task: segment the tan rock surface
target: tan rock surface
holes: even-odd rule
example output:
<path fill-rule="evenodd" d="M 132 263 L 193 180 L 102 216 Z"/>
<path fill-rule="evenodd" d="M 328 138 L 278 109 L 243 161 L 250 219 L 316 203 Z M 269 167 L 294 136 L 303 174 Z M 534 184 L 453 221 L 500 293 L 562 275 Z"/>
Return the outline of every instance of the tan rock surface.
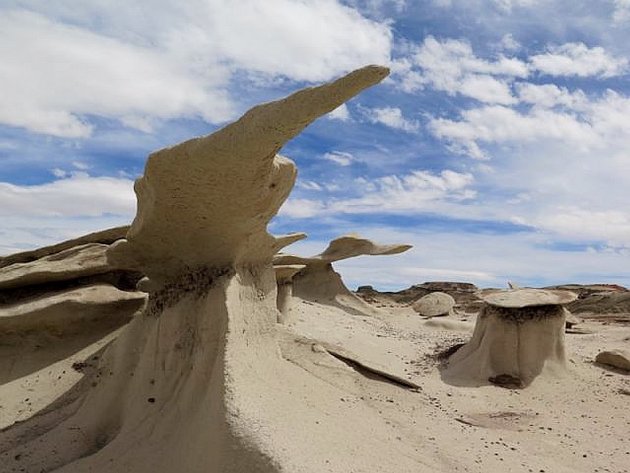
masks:
<path fill-rule="evenodd" d="M 198 266 L 220 267 L 233 264 L 259 264 L 268 261 L 278 248 L 278 241 L 266 231 L 266 225 L 287 197 L 295 180 L 295 167 L 291 161 L 276 155 L 284 144 L 320 116 L 329 112 L 364 89 L 381 81 L 389 73 L 385 68 L 369 66 L 323 86 L 300 91 L 282 100 L 254 107 L 237 121 L 208 136 L 193 139 L 149 156 L 143 177 L 137 180 L 135 187 L 138 198 L 138 211 L 125 240 L 117 244 L 107 254 L 113 265 L 123 268 L 141 270 L 146 276 L 159 282 Z"/>
<path fill-rule="evenodd" d="M 349 313 L 356 315 L 372 315 L 379 310 L 368 304 L 349 290 L 342 281 L 341 277 L 332 267 L 333 262 L 364 255 L 391 255 L 401 253 L 410 249 L 412 245 L 399 244 L 385 245 L 379 244 L 355 234 L 350 234 L 333 239 L 324 251 L 317 255 L 309 257 L 281 253 L 274 255 L 273 264 L 278 266 L 289 265 L 301 265 L 306 266 L 294 277 L 292 285 L 292 295 L 302 301 L 341 307 Z"/>
<path fill-rule="evenodd" d="M 124 238 L 129 228 L 129 225 L 112 228 L 91 233 L 83 236 L 58 243 L 53 245 L 13 254 L 8 256 L 0 257 L 0 268 L 16 263 L 26 263 L 32 261 L 75 247 L 91 243 L 95 243 L 110 244 L 119 239 Z"/>
<path fill-rule="evenodd" d="M 419 314 L 427 317 L 442 316 L 449 315 L 452 311 L 455 305 L 455 299 L 446 293 L 438 292 L 434 292 L 424 296 L 414 303 L 412 307 Z"/>
<path fill-rule="evenodd" d="M 387 69 L 373 66 L 356 71 L 330 84 L 299 92 L 283 100 L 255 107 L 236 122 L 207 137 L 195 139 L 149 156 L 144 176 L 137 182 L 138 212 L 125 241 L 119 242 L 108 251 L 109 260 L 120 267 L 141 270 L 153 285 L 145 314 L 134 319 L 105 351 L 95 372 L 109 375 L 85 382 L 72 410 L 56 410 L 0 434 L 0 459 L 7 468 L 75 472 L 98 471 L 148 473 L 178 471 L 216 473 L 301 471 L 319 473 L 334 464 L 337 471 L 396 471 L 413 469 L 417 460 L 405 454 L 393 467 L 376 448 L 388 439 L 384 431 L 376 435 L 374 428 L 357 429 L 361 418 L 372 410 L 366 405 L 357 410 L 350 423 L 354 429 L 353 449 L 360 449 L 362 454 L 349 457 L 346 449 L 339 449 L 339 439 L 347 437 L 348 425 L 336 422 L 344 407 L 339 404 L 339 389 L 282 357 L 277 343 L 284 330 L 277 322 L 276 279 L 270 262 L 279 245 L 294 238 L 274 239 L 265 228 L 288 194 L 295 178 L 295 166 L 288 159 L 275 156 L 281 146 L 317 117 L 332 110 L 363 89 L 386 77 Z M 316 421 L 328 435 L 314 437 L 311 429 L 295 429 L 295 418 L 310 425 Z M 356 376 L 352 370 L 345 378 Z"/>
<path fill-rule="evenodd" d="M 626 371 L 630 371 L 630 350 L 617 349 L 615 350 L 609 350 L 598 353 L 598 354 L 595 360 L 598 363 L 614 367 Z"/>
<path fill-rule="evenodd" d="M 51 331 L 59 334 L 78 330 L 76 325 L 87 324 L 94 322 L 103 317 L 111 317 L 126 323 L 144 304 L 146 296 L 142 293 L 122 291 L 108 284 L 95 284 L 50 294 L 15 304 L 0 307 L 0 329 L 3 333 L 12 332 L 41 331 Z"/>
<path fill-rule="evenodd" d="M 471 340 L 449 358 L 448 365 L 443 374 L 445 380 L 455 385 L 465 385 L 480 386 L 489 382 L 507 387 L 524 387 L 530 384 L 541 374 L 553 379 L 565 375 L 567 359 L 564 334 L 566 318 L 566 312 L 561 304 L 570 302 L 576 298 L 575 294 L 565 291 L 553 291 L 521 288 L 487 293 L 482 296 L 486 305 L 479 314 Z"/>
<path fill-rule="evenodd" d="M 113 269 L 108 265 L 105 253 L 109 245 L 97 243 L 88 243 L 63 250 L 57 253 L 50 254 L 33 261 L 22 263 L 14 263 L 0 269 L 0 289 L 8 289 L 45 283 L 67 280 L 109 272 Z"/>

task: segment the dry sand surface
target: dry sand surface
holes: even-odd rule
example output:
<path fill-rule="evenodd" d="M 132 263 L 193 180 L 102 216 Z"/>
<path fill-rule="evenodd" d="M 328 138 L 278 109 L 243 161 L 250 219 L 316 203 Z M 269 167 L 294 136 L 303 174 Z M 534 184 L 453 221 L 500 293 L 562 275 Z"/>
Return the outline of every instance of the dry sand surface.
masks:
<path fill-rule="evenodd" d="M 440 286 L 458 302 L 447 317 L 423 318 L 411 308 L 427 286 L 414 297 L 409 290 L 399 297 L 373 292 L 363 298 L 348 290 L 332 265 L 345 257 L 394 254 L 409 248 L 404 245 L 379 245 L 354 235 L 341 237 L 316 257 L 275 256 L 281 248 L 305 235 L 271 236 L 265 227 L 290 192 L 296 172 L 293 162 L 276 155 L 282 145 L 311 122 L 386 76 L 384 67 L 363 68 L 333 83 L 300 92 L 283 100 L 256 107 L 235 123 L 210 136 L 196 139 L 150 155 L 144 175 L 137 183 L 138 214 L 123 240 L 108 239 L 119 230 L 0 262 L 0 281 L 11 281 L 0 300 L 0 472 L 124 472 L 295 473 L 454 472 L 628 472 L 630 468 L 630 379 L 629 372 L 593 362 L 602 350 L 628 350 L 630 329 L 622 312 L 583 317 L 576 330 L 564 328 L 564 310 L 530 311 L 525 319 L 472 309 L 486 306 L 467 285 Z M 487 330 L 486 315 L 491 314 L 496 328 L 514 322 L 512 339 L 493 329 L 489 353 L 515 354 L 520 348 L 508 340 L 535 344 L 540 336 L 550 337 L 555 350 L 536 359 L 543 367 L 521 388 L 504 387 L 452 371 L 454 361 L 469 349 L 474 330 Z M 147 294 L 134 289 L 140 276 Z"/>

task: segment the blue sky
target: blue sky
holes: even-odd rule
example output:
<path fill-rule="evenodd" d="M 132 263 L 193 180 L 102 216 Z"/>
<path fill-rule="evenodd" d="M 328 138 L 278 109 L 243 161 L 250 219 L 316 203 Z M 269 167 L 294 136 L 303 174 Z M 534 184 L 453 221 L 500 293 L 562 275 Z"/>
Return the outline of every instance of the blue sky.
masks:
<path fill-rule="evenodd" d="M 429 280 L 461 280 L 484 286 L 504 286 L 507 280 L 529 285 L 582 282 L 630 283 L 630 0 L 265 0 L 197 0 L 185 1 L 61 0 L 54 2 L 5 0 L 0 7 L 0 223 L 0 255 L 35 247 L 131 221 L 136 210 L 132 182 L 140 175 L 149 152 L 215 130 L 257 103 L 272 100 L 370 63 L 389 65 L 391 77 L 315 123 L 282 150 L 298 164 L 299 178 L 293 193 L 270 226 L 272 232 L 306 231 L 310 237 L 290 250 L 305 255 L 319 253 L 334 236 L 355 232 L 383 243 L 413 243 L 412 251 L 398 256 L 354 258 L 336 265 L 349 285 L 370 284 L 382 289 L 398 289 Z"/>

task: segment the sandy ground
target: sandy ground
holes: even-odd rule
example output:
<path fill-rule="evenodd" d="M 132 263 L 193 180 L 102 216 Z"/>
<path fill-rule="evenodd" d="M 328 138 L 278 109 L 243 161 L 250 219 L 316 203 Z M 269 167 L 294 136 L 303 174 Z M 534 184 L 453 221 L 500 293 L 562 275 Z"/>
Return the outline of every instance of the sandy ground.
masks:
<path fill-rule="evenodd" d="M 479 387 L 457 387 L 446 384 L 440 377 L 441 367 L 435 355 L 447 347 L 468 340 L 475 316 L 435 318 L 425 322 L 408 308 L 391 307 L 379 318 L 349 316 L 332 307 L 316 308 L 307 301 L 293 308 L 299 315 L 294 327 L 298 333 L 344 347 L 362 358 L 404 374 L 423 388 L 417 393 L 406 393 L 398 399 L 386 399 L 387 414 L 398 427 L 392 444 L 416 438 L 420 450 L 452 467 L 453 471 L 596 472 L 626 472 L 630 470 L 630 445 L 627 440 L 630 429 L 630 378 L 626 374 L 595 365 L 592 361 L 600 350 L 629 345 L 630 327 L 589 323 L 580 325 L 593 334 L 566 334 L 566 343 L 570 361 L 566 376 L 556 379 L 540 378 L 524 390 L 511 390 L 490 385 Z M 381 406 L 383 397 L 375 383 L 372 397 L 376 406 Z"/>
<path fill-rule="evenodd" d="M 470 314 L 424 320 L 407 307 L 395 306 L 383 307 L 378 316 L 350 315 L 337 307 L 295 299 L 291 308 L 293 321 L 288 334 L 326 345 L 341 347 L 358 360 L 414 382 L 421 388 L 413 390 L 349 365 L 350 378 L 337 376 L 338 365 L 330 368 L 299 356 L 295 363 L 321 379 L 336 385 L 340 393 L 338 418 L 332 421 L 343 423 L 344 410 L 350 412 L 362 407 L 386 426 L 382 455 L 395 457 L 400 455 L 413 456 L 412 460 L 427 467 L 418 471 L 626 472 L 630 470 L 629 417 L 630 377 L 626 374 L 596 365 L 592 361 L 600 350 L 628 346 L 630 327 L 589 321 L 580 326 L 587 334 L 566 334 L 566 343 L 570 361 L 567 373 L 562 377 L 552 379 L 541 377 L 526 389 L 514 390 L 494 386 L 468 387 L 451 386 L 441 379 L 441 362 L 436 357 L 443 349 L 468 340 L 476 317 Z M 66 340 L 42 336 L 22 340 L 11 347 L 3 346 L 3 383 L 0 387 L 0 426 L 5 427 L 17 421 L 23 421 L 43 410 L 79 382 L 83 375 L 81 361 L 89 364 L 119 332 L 96 331 Z M 301 429 L 310 435 L 327 435 L 318 431 L 316 421 L 311 426 L 305 418 Z M 24 376 L 12 379 L 9 372 L 18 372 Z M 50 365 L 41 361 L 47 357 L 54 361 Z M 374 419 L 366 418 L 366 425 L 372 425 Z M 292 353 L 284 355 L 291 362 Z M 11 371 L 5 368 L 10 361 Z"/>

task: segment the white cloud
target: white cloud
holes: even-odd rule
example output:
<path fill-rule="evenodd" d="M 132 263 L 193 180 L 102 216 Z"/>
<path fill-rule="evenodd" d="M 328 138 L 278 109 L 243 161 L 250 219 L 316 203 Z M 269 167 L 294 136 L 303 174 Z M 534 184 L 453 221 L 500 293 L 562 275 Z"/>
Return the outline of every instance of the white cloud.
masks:
<path fill-rule="evenodd" d="M 507 143 L 534 142 L 541 139 L 568 141 L 582 149 L 587 149 L 598 144 L 599 140 L 597 133 L 589 123 L 584 122 L 569 114 L 542 109 L 534 109 L 527 113 L 521 113 L 511 108 L 496 105 L 462 111 L 462 120 L 454 120 L 438 118 L 430 121 L 429 128 L 436 137 L 456 143 L 462 151 L 474 158 L 481 159 L 487 156 L 479 147 L 479 142 L 490 143 Z"/>
<path fill-rule="evenodd" d="M 498 80 L 493 77 L 485 75 L 470 75 L 463 79 L 459 87 L 459 93 L 473 98 L 481 102 L 488 103 L 494 103 L 507 105 L 516 103 L 517 101 L 512 95 L 510 88 L 505 82 Z"/>
<path fill-rule="evenodd" d="M 0 181 L 0 219 L 2 223 L 0 234 L 0 254 L 6 254 L 47 245 L 107 228 L 130 223 L 135 213 L 136 200 L 133 190 L 133 181 L 129 179 L 108 177 L 92 177 L 82 172 L 67 173 L 61 170 L 54 170 L 58 179 L 44 184 L 20 186 Z"/>
<path fill-rule="evenodd" d="M 342 104 L 342 105 L 335 109 L 331 112 L 326 115 L 327 118 L 334 120 L 338 120 L 344 122 L 352 121 L 349 110 L 346 104 Z"/>
<path fill-rule="evenodd" d="M 521 49 L 522 45 L 514 38 L 512 34 L 509 33 L 504 35 L 499 43 L 500 48 L 504 50 L 512 52 Z"/>
<path fill-rule="evenodd" d="M 555 76 L 574 76 L 585 77 L 596 76 L 606 78 L 621 75 L 627 71 L 628 62 L 626 58 L 612 56 L 603 48 L 598 46 L 590 48 L 583 43 L 568 43 L 558 46 L 549 47 L 547 53 L 530 56 L 530 62 L 535 69 L 544 74 Z"/>
<path fill-rule="evenodd" d="M 296 186 L 303 189 L 308 190 L 321 191 L 323 190 L 322 186 L 317 183 L 313 181 L 305 180 L 307 181 L 298 180 Z"/>
<path fill-rule="evenodd" d="M 178 1 L 165 0 L 150 8 L 120 0 L 93 3 L 76 0 L 63 0 L 50 4 L 26 0 L 6 4 L 0 11 L 0 56 L 3 66 L 0 72 L 0 123 L 25 128 L 35 132 L 63 137 L 84 138 L 94 131 L 89 116 L 96 115 L 120 120 L 124 125 L 150 132 L 155 120 L 183 117 L 199 117 L 214 124 L 234 116 L 235 108 L 227 89 L 233 72 L 242 71 L 303 81 L 321 81 L 367 63 L 388 63 L 392 36 L 388 26 L 362 17 L 358 12 L 333 0 L 281 0 L 259 1 L 191 0 L 184 9 Z M 12 3 L 29 6 L 31 10 L 9 9 Z"/>
<path fill-rule="evenodd" d="M 556 208 L 554 213 L 543 213 L 534 223 L 539 227 L 550 231 L 561 237 L 568 238 L 573 238 L 578 235 L 585 240 L 601 240 L 604 235 L 607 244 L 613 247 L 625 247 L 630 248 L 630 212 L 624 209 L 594 210 L 584 209 L 577 206 Z"/>
<path fill-rule="evenodd" d="M 630 0 L 614 0 L 613 21 L 618 24 L 624 23 L 630 21 Z"/>
<path fill-rule="evenodd" d="M 325 207 L 323 203 L 315 200 L 295 198 L 289 198 L 283 205 L 280 210 L 279 215 L 294 218 L 311 218 L 321 213 Z"/>
<path fill-rule="evenodd" d="M 349 222 L 338 222 L 338 228 L 329 229 L 330 238 L 351 231 L 379 242 L 388 243 L 406 243 L 414 246 L 411 250 L 402 254 L 383 257 L 369 257 L 351 258 L 335 264 L 335 270 L 339 272 L 348 286 L 353 288 L 368 284 L 383 290 L 398 290 L 426 281 L 453 281 L 472 282 L 481 287 L 506 287 L 507 280 L 515 280 L 524 285 L 535 283 L 547 285 L 574 282 L 583 283 L 608 282 L 630 286 L 630 273 L 628 269 L 628 258 L 620 256 L 619 252 L 583 249 L 566 251 L 559 251 L 549 245 L 549 236 L 542 233 L 521 232 L 504 234 L 498 233 L 455 231 L 438 231 L 419 228 L 412 229 L 384 225 L 374 226 L 355 224 L 349 227 Z M 328 241 L 310 238 L 293 244 L 290 252 L 307 255 L 318 253 L 326 247 Z"/>
<path fill-rule="evenodd" d="M 133 191 L 133 181 L 129 179 L 106 177 L 92 177 L 82 172 L 75 172 L 69 177 L 38 185 L 20 186 L 0 181 L 0 200 L 3 204 L 0 208 L 0 216 L 9 217 L 18 215 L 22 217 L 90 217 L 101 216 L 105 214 L 112 214 L 132 217 L 135 212 L 135 195 Z"/>
<path fill-rule="evenodd" d="M 529 72 L 527 64 L 517 58 L 510 58 L 500 55 L 493 60 L 482 59 L 475 55 L 470 44 L 466 41 L 451 39 L 439 40 L 429 35 L 420 46 L 413 47 L 410 55 L 393 63 L 393 74 L 397 76 L 402 90 L 411 93 L 427 87 L 446 92 L 452 95 L 461 94 L 488 103 L 511 103 L 515 100 L 511 95 L 508 81 L 514 78 L 523 78 L 528 76 Z M 491 76 L 500 76 L 500 79 Z"/>
<path fill-rule="evenodd" d="M 544 84 L 540 85 L 525 82 L 516 84 L 519 100 L 522 102 L 546 108 L 552 108 L 558 106 L 565 107 L 571 109 L 582 109 L 587 106 L 588 100 L 583 91 L 579 90 L 572 92 L 565 87 L 559 87 L 554 84 Z"/>
<path fill-rule="evenodd" d="M 500 9 L 506 12 L 511 12 L 514 7 L 531 7 L 541 2 L 541 0 L 492 0 L 493 3 Z"/>
<path fill-rule="evenodd" d="M 358 160 L 350 153 L 338 151 L 331 151 L 333 152 L 328 152 L 323 155 L 323 159 L 333 162 L 341 166 L 349 166 Z"/>
<path fill-rule="evenodd" d="M 404 117 L 401 110 L 395 107 L 384 107 L 382 108 L 363 108 L 361 109 L 365 117 L 372 123 L 379 123 L 391 128 L 411 133 L 418 131 L 420 126 L 417 120 L 409 120 Z"/>
<path fill-rule="evenodd" d="M 280 210 L 280 215 L 299 218 L 311 217 L 319 215 L 381 213 L 420 213 L 430 211 L 438 211 L 440 204 L 469 201 L 475 197 L 476 193 L 471 187 L 474 181 L 473 176 L 467 173 L 460 173 L 450 170 L 444 170 L 437 174 L 427 171 L 413 171 L 403 176 L 391 175 L 374 179 L 360 178 L 355 180 L 353 190 L 348 186 L 344 190 L 352 190 L 359 196 L 346 198 L 332 198 L 325 200 L 294 199 L 290 198 Z"/>

